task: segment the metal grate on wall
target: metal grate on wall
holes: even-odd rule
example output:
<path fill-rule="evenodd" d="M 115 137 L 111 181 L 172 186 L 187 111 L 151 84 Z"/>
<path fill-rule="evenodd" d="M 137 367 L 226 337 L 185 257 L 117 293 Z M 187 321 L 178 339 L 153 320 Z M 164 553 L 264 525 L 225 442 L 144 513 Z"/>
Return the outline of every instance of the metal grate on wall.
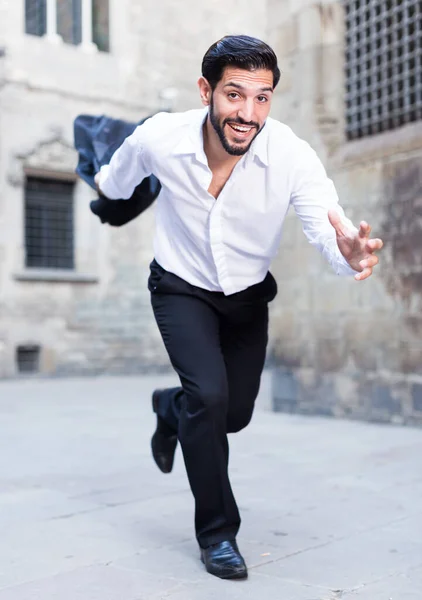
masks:
<path fill-rule="evenodd" d="M 74 230 L 73 201 L 74 183 L 33 177 L 29 177 L 26 182 L 25 193 L 25 232 L 26 266 L 30 268 L 41 268 L 74 269 Z"/>
<path fill-rule="evenodd" d="M 346 23 L 346 126 L 347 136 L 350 140 L 368 136 L 396 128 L 422 118 L 422 0 L 344 0 Z"/>
<path fill-rule="evenodd" d="M 17 368 L 18 372 L 23 374 L 38 373 L 40 369 L 40 347 L 36 345 L 31 345 L 29 346 L 18 346 L 16 349 L 16 360 Z"/>

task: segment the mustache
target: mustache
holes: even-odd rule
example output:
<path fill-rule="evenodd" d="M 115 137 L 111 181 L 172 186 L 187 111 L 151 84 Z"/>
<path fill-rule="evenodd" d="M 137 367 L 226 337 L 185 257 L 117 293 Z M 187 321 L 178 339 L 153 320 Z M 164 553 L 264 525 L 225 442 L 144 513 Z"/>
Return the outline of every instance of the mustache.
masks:
<path fill-rule="evenodd" d="M 223 121 L 223 126 L 227 124 L 236 124 L 251 127 L 253 127 L 259 130 L 259 124 L 255 122 L 251 121 L 252 122 L 247 122 L 239 117 L 238 117 L 234 119 L 232 118 L 228 118 Z"/>

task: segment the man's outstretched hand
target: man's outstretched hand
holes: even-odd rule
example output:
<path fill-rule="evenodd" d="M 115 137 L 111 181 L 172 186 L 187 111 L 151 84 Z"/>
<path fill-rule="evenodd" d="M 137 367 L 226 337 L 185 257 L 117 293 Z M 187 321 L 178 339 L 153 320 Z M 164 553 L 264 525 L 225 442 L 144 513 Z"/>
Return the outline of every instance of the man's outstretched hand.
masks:
<path fill-rule="evenodd" d="M 377 238 L 373 239 L 368 238 L 372 229 L 366 222 L 362 221 L 358 230 L 352 229 L 341 221 L 339 214 L 334 210 L 329 210 L 328 215 L 329 220 L 336 232 L 337 243 L 340 251 L 351 267 L 358 272 L 355 276 L 355 280 L 363 280 L 369 277 L 372 273 L 374 266 L 378 264 L 379 258 L 373 253 L 383 247 L 383 241 Z"/>

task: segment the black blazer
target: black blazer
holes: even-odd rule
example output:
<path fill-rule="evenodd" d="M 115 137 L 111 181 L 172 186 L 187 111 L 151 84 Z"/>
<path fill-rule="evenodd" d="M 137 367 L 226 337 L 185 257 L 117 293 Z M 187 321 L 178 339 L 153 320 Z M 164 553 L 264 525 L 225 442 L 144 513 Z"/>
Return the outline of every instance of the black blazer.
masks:
<path fill-rule="evenodd" d="M 138 123 L 131 123 L 105 116 L 79 115 L 74 121 L 74 144 L 79 156 L 76 173 L 96 191 L 94 176 L 102 166 L 109 163 L 114 153 L 134 130 L 147 119 L 144 119 Z M 149 207 L 157 197 L 161 189 L 161 184 L 155 176 L 151 175 L 143 180 L 135 189 L 130 199 L 126 200 L 111 200 L 100 194 L 99 198 L 90 203 L 91 211 L 100 218 L 102 223 L 107 223 L 113 226 L 120 226 L 135 218 Z"/>

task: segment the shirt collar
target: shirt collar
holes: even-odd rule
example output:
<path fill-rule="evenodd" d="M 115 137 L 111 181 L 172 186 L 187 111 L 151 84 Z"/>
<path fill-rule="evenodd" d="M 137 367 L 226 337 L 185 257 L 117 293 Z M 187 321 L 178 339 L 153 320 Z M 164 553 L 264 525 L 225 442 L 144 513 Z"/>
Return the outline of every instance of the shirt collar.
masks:
<path fill-rule="evenodd" d="M 194 154 L 198 161 L 208 166 L 208 162 L 204 150 L 203 125 L 208 114 L 208 108 L 205 109 L 194 111 L 194 117 L 191 122 L 186 134 L 182 138 L 176 146 L 174 150 L 174 155 L 185 155 Z"/>
<path fill-rule="evenodd" d="M 196 111 L 197 113 L 191 123 L 187 133 L 180 141 L 174 149 L 174 155 L 194 154 L 198 161 L 208 166 L 207 158 L 204 151 L 203 128 L 204 123 L 208 115 L 208 108 Z M 268 157 L 268 126 L 267 123 L 252 144 L 247 154 L 253 158 L 257 158 L 265 166 L 269 166 Z"/>
<path fill-rule="evenodd" d="M 258 159 L 264 166 L 269 166 L 268 155 L 268 124 L 266 123 L 264 127 L 256 138 L 253 142 L 249 151 L 253 157 Z"/>

